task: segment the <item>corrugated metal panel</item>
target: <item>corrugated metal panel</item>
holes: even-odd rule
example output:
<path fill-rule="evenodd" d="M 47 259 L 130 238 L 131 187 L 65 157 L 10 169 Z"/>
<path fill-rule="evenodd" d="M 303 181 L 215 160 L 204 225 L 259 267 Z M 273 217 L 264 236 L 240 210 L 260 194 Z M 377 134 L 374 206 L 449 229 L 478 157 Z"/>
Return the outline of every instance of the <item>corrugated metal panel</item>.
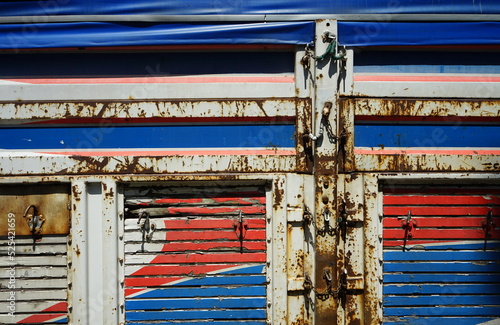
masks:
<path fill-rule="evenodd" d="M 4 307 L 0 311 L 0 322 L 25 324 L 30 323 L 68 323 L 67 284 L 67 246 L 69 227 L 69 188 L 63 185 L 57 186 L 23 186 L 4 186 L 0 190 L 0 197 L 2 218 L 0 244 L 1 263 L 0 270 L 0 304 Z M 41 225 L 41 230 L 32 236 L 26 219 L 35 216 L 42 216 L 45 220 Z M 26 209 L 32 205 L 36 207 Z"/>
<path fill-rule="evenodd" d="M 500 206 L 500 190 L 496 188 L 458 188 L 433 186 L 435 187 L 394 188 L 388 189 L 384 194 L 383 244 L 384 274 L 383 296 L 384 324 L 477 324 L 500 318 L 500 229 L 494 226 L 499 224 Z M 485 228 L 490 212 L 493 225 L 486 235 Z M 412 227 L 407 229 L 402 226 L 409 221 Z M 407 220 L 409 213 L 412 220 Z"/>
<path fill-rule="evenodd" d="M 163 324 L 193 324 L 203 322 L 214 324 L 266 324 L 266 219 L 265 193 L 261 187 L 193 187 L 144 187 L 130 188 L 125 191 L 126 218 L 125 223 L 125 316 L 128 323 L 148 323 L 161 320 Z M 143 233 L 139 227 L 149 222 L 153 232 Z"/>

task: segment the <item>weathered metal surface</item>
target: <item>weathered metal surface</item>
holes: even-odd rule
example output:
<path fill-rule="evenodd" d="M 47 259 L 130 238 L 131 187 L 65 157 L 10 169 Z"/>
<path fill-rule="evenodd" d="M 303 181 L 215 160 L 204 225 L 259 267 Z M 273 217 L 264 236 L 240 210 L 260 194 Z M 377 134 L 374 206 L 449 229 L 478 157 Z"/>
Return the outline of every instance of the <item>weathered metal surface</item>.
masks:
<path fill-rule="evenodd" d="M 485 222 L 489 213 L 495 221 L 500 211 L 500 193 L 497 187 L 488 187 L 485 183 L 482 187 L 456 186 L 448 184 L 434 184 L 427 186 L 394 186 L 384 188 L 383 232 L 384 258 L 384 321 L 399 323 L 422 321 L 437 323 L 445 322 L 456 317 L 465 317 L 476 324 L 499 319 L 500 311 L 498 300 L 498 273 L 500 269 L 500 254 L 498 250 L 500 243 L 500 232 L 492 227 L 489 238 L 485 231 Z M 401 217 L 409 213 L 416 222 L 416 227 L 409 238 L 407 230 L 403 229 Z"/>
<path fill-rule="evenodd" d="M 151 174 L 174 173 L 212 173 L 223 172 L 227 173 L 256 172 L 289 172 L 295 170 L 296 160 L 295 155 L 275 156 L 250 155 L 244 156 L 211 155 L 193 156 L 173 156 L 169 157 L 127 156 L 91 157 L 79 156 L 62 156 L 56 155 L 52 156 L 28 155 L 13 155 L 0 157 L 0 172 L 3 176 L 40 175 L 87 175 L 110 174 Z"/>
<path fill-rule="evenodd" d="M 335 220 L 335 212 L 338 206 L 337 197 L 337 193 L 336 178 L 332 176 L 322 176 L 316 175 L 316 196 L 315 200 L 316 202 L 314 223 L 316 228 L 315 264 L 315 324 L 343 324 L 343 310 L 334 292 L 338 287 L 338 271 L 344 268 L 343 259 L 338 257 L 344 256 L 343 239 L 336 235 L 335 228 L 337 224 L 337 220 Z"/>
<path fill-rule="evenodd" d="M 361 80 L 354 75 L 353 87 L 342 92 L 342 95 L 362 97 L 396 97 L 419 98 L 442 98 L 444 95 L 451 98 L 497 98 L 500 91 L 500 84 L 494 80 L 488 81 L 488 77 L 485 77 L 485 82 L 456 82 L 410 81 L 404 82 L 396 80 L 392 81 L 365 81 Z"/>
<path fill-rule="evenodd" d="M 382 267 L 381 263 L 382 257 L 382 253 L 380 233 L 381 229 L 382 203 L 382 194 L 379 190 L 379 181 L 377 175 L 371 174 L 363 174 L 364 178 L 364 222 L 363 226 L 364 248 L 364 263 L 365 267 L 364 274 L 364 305 L 363 303 L 365 324 L 380 324 L 382 321 L 382 312 L 380 303 L 382 300 L 382 290 L 380 284 L 382 280 Z"/>
<path fill-rule="evenodd" d="M 0 188 L 0 213 L 4 216 L 0 220 L 0 236 L 7 236 L 9 227 L 7 215 L 12 214 L 15 221 L 15 227 L 16 236 L 31 236 L 33 229 L 29 226 L 27 218 L 31 215 L 37 214 L 43 216 L 44 221 L 37 236 L 41 236 L 53 234 L 69 234 L 70 215 L 69 198 L 68 192 L 69 190 L 69 185 L 2 185 Z M 27 209 L 31 206 L 35 206 L 35 211 L 33 208 Z"/>
<path fill-rule="evenodd" d="M 449 171 L 494 172 L 500 170 L 500 159 L 497 148 L 481 148 L 481 144 L 477 143 L 477 148 L 440 147 L 439 144 L 446 140 L 447 135 L 437 126 L 426 138 L 419 140 L 422 148 L 402 147 L 389 148 L 379 147 L 367 148 L 354 146 L 354 130 L 356 118 L 360 117 L 372 119 L 381 123 L 384 118 L 417 118 L 424 124 L 427 118 L 437 122 L 447 123 L 451 126 L 460 126 L 463 118 L 465 124 L 471 122 L 470 118 L 476 124 L 485 122 L 489 118 L 498 118 L 498 101 L 434 100 L 410 100 L 367 99 L 353 98 L 341 100 L 342 112 L 342 127 L 345 131 L 346 136 L 344 148 L 341 148 L 339 158 L 343 158 L 340 164 L 342 171 Z"/>
<path fill-rule="evenodd" d="M 265 193 L 263 187 L 214 187 L 207 183 L 205 187 L 129 187 L 125 189 L 125 288 L 125 313 L 127 322 L 148 322 L 152 320 L 203 319 L 220 320 L 237 319 L 266 324 L 266 242 Z M 189 208 L 181 213 L 171 211 L 159 216 L 147 213 L 151 207 L 156 205 L 175 208 Z M 146 222 L 154 231 L 145 239 L 144 226 Z M 256 208 L 250 212 L 249 207 Z M 140 250 L 134 250 L 139 245 Z"/>
<path fill-rule="evenodd" d="M 364 309 L 359 307 L 364 306 L 365 270 L 365 266 L 364 220 L 364 213 L 365 209 L 364 202 L 365 197 L 364 178 L 363 174 L 339 175 L 339 189 L 337 193 L 342 201 L 341 205 L 337 209 L 337 219 L 344 224 L 339 229 L 339 236 L 345 236 L 345 254 L 343 257 L 344 260 L 345 292 L 339 292 L 340 300 L 345 299 L 344 303 L 345 321 L 346 324 L 364 324 Z"/>
<path fill-rule="evenodd" d="M 500 112 L 499 108 L 500 104 L 499 100 L 487 100 L 475 99 L 467 100 L 445 99 L 392 99 L 370 98 L 342 98 L 341 102 L 348 102 L 355 107 L 354 115 L 361 115 L 392 116 L 425 116 L 442 117 L 442 122 L 459 122 L 459 117 L 496 117 L 500 116 Z"/>
<path fill-rule="evenodd" d="M 318 139 L 313 140 L 315 148 L 315 171 L 320 174 L 331 174 L 335 172 L 336 168 L 336 161 L 331 158 L 335 156 L 337 145 L 337 139 L 338 133 L 337 126 L 339 110 L 337 97 L 338 87 L 338 82 L 343 68 L 343 64 L 327 55 L 323 60 L 317 59 L 311 63 L 315 65 L 314 80 L 314 84 L 316 92 L 313 107 L 313 130 L 310 137 Z M 321 56 L 325 53 L 330 43 L 322 41 L 322 35 L 327 31 L 336 36 L 337 34 L 337 25 L 335 20 L 322 20 L 316 22 L 316 32 L 315 57 Z"/>
<path fill-rule="evenodd" d="M 0 189 L 0 204 L 3 215 L 0 225 L 0 251 L 2 255 L 2 263 L 0 269 L 0 304 L 5 307 L 0 312 L 0 318 L 7 323 L 36 323 L 57 321 L 61 323 L 67 323 L 68 306 L 67 301 L 68 293 L 67 248 L 70 218 L 69 201 L 69 186 L 64 184 L 56 185 L 42 185 L 38 184 L 26 185 L 17 184 L 3 185 Z M 24 217 L 25 213 L 32 214 L 32 222 L 35 214 L 44 214 L 44 221 L 36 232 L 29 228 Z"/>
<path fill-rule="evenodd" d="M 302 111 L 310 100 L 295 98 L 273 98 L 265 99 L 215 99 L 211 100 L 203 99 L 196 100 L 190 99 L 183 100 L 127 101 L 80 101 L 50 102 L 28 101 L 0 102 L 0 119 L 2 124 L 21 123 L 32 123 L 44 121 L 65 119 L 71 122 L 77 122 L 81 118 L 92 118 L 99 122 L 106 123 L 108 118 L 123 119 L 124 122 L 131 121 L 135 118 L 203 118 L 216 117 L 220 118 L 231 117 L 268 117 L 295 116 L 296 108 Z"/>
<path fill-rule="evenodd" d="M 68 100 L 106 100 L 110 98 L 121 100 L 144 100 L 162 98 L 184 98 L 188 99 L 197 98 L 201 99 L 212 98 L 254 98 L 277 97 L 295 97 L 295 86 L 293 74 L 283 75 L 258 76 L 252 80 L 252 76 L 239 78 L 225 77 L 217 78 L 218 82 L 213 83 L 213 78 L 182 78 L 185 80 L 175 80 L 165 83 L 160 82 L 146 83 L 142 82 L 141 78 L 136 78 L 135 83 L 101 83 L 95 82 L 76 84 L 35 84 L 14 82 L 2 85 L 2 100 L 9 101 L 45 101 Z"/>

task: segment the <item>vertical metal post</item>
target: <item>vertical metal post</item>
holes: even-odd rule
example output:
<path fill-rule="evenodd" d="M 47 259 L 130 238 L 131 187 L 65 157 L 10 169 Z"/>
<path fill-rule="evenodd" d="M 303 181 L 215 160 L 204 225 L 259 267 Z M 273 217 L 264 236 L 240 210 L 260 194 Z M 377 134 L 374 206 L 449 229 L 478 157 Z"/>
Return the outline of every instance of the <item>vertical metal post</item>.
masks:
<path fill-rule="evenodd" d="M 338 106 L 337 96 L 338 92 L 339 62 L 330 57 L 326 56 L 321 60 L 317 60 L 313 63 L 315 68 L 314 75 L 315 91 L 313 99 L 313 116 L 314 124 L 312 137 L 314 142 L 315 152 L 315 167 L 316 191 L 315 221 L 317 229 L 324 229 L 327 222 L 335 227 L 335 218 L 328 219 L 329 214 L 335 215 L 336 205 L 336 181 L 335 176 L 337 172 L 337 142 L 335 138 L 337 126 Z M 337 249 L 338 239 L 327 232 L 322 235 L 316 234 L 315 255 L 316 253 L 315 280 L 316 301 L 315 318 L 315 324 L 341 324 L 337 309 L 337 301 L 335 297 L 326 295 L 326 298 L 318 299 L 318 292 L 327 293 L 337 282 L 336 276 L 338 267 L 337 262 Z M 317 20 L 316 26 L 315 57 L 322 56 L 327 50 L 329 43 L 323 40 L 323 35 L 327 34 L 337 36 L 336 20 Z"/>

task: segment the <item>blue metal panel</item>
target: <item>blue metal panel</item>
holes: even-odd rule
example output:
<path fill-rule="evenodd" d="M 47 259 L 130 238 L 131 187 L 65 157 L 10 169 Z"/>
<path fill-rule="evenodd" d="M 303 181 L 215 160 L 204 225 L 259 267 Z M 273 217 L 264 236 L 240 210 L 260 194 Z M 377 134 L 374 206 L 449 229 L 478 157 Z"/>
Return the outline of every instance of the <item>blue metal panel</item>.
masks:
<path fill-rule="evenodd" d="M 399 306 L 430 306 L 453 305 L 488 305 L 495 304 L 500 305 L 500 295 L 493 296 L 475 295 L 460 295 L 456 296 L 448 295 L 433 295 L 431 296 L 388 296 L 383 299 L 384 306 L 388 307 Z"/>
<path fill-rule="evenodd" d="M 384 325 L 441 325 L 477 325 L 485 323 L 489 321 L 497 320 L 499 318 L 493 317 L 436 317 L 398 317 L 396 321 L 390 321 L 384 322 Z"/>
<path fill-rule="evenodd" d="M 403 295 L 424 294 L 496 294 L 500 293 L 500 284 L 448 284 L 444 286 L 441 284 L 411 284 L 403 286 L 399 284 L 390 284 L 384 286 L 384 294 L 388 295 L 405 294 Z M 413 270 L 414 270 L 419 267 L 414 266 Z M 498 313 L 500 316 L 500 309 Z"/>
<path fill-rule="evenodd" d="M 74 149 L 127 148 L 237 148 L 268 147 L 295 147 L 294 135 L 295 131 L 295 125 L 278 124 L 268 125 L 220 125 L 144 126 L 117 126 L 109 125 L 102 127 L 28 128 L 0 128 L 0 149 L 22 149 L 26 150 L 47 149 Z"/>
<path fill-rule="evenodd" d="M 500 126 L 494 125 L 484 125 L 484 126 L 448 124 L 442 125 L 432 124 L 422 125 L 400 124 L 372 124 L 364 125 L 360 123 L 355 125 L 354 130 L 354 136 L 355 146 L 362 147 L 421 147 L 425 148 L 448 147 L 493 148 L 500 147 Z"/>
<path fill-rule="evenodd" d="M 496 315 L 500 314 L 500 307 L 478 306 L 471 307 L 467 306 L 451 307 L 446 307 L 440 306 L 439 311 L 440 315 L 447 316 L 458 316 L 456 315 L 465 316 L 473 315 L 478 316 L 487 316 Z M 411 308 L 412 315 L 419 316 L 432 316 L 436 314 L 436 307 L 432 306 L 433 307 L 415 307 Z M 406 316 L 409 311 L 399 308 L 386 308 L 385 313 L 386 316 Z"/>
<path fill-rule="evenodd" d="M 414 272 L 417 270 L 420 272 L 500 272 L 500 264 L 493 262 L 485 262 L 483 263 L 467 262 L 439 263 L 435 262 L 424 262 L 414 263 L 410 260 L 406 260 L 409 262 L 388 262 L 384 264 L 384 271 L 389 272 Z"/>
<path fill-rule="evenodd" d="M 182 309 L 211 309 L 215 308 L 219 309 L 232 308 L 262 308 L 265 304 L 265 298 L 257 297 L 259 298 L 233 298 L 221 299 L 217 298 L 197 299 L 165 299 L 143 300 L 145 299 L 137 300 L 131 299 L 126 301 L 126 307 L 127 311 L 140 310 L 159 310 Z"/>
<path fill-rule="evenodd" d="M 145 311 L 139 312 L 127 312 L 126 315 L 127 320 L 132 321 L 166 320 L 173 320 L 196 319 L 251 319 L 266 318 L 266 312 L 264 309 L 242 310 L 233 309 L 231 310 L 200 310 L 178 311 L 171 311 L 171 310 L 163 312 L 162 311 L 150 312 Z"/>
<path fill-rule="evenodd" d="M 500 277 L 496 274 L 453 274 L 445 273 L 447 274 L 425 273 L 410 273 L 406 274 L 396 273 L 394 274 L 384 274 L 383 279 L 384 283 L 482 283 L 495 283 L 500 282 Z"/>

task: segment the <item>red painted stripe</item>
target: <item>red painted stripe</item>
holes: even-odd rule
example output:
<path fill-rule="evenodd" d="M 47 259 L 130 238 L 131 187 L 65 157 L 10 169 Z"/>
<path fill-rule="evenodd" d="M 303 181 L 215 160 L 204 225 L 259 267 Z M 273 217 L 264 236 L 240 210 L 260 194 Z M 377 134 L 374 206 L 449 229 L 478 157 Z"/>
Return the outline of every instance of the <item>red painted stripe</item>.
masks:
<path fill-rule="evenodd" d="M 225 268 L 235 267 L 239 265 L 198 265 L 184 266 L 180 265 L 176 266 L 168 265 L 169 266 L 157 265 L 150 266 L 146 266 L 135 272 L 130 276 L 151 275 L 178 275 L 185 276 L 199 274 L 204 274 L 215 271 Z"/>
<path fill-rule="evenodd" d="M 446 227 L 446 229 L 457 227 L 472 227 L 481 228 L 482 224 L 486 218 L 484 217 L 464 217 L 466 218 L 458 217 L 447 218 L 437 217 L 427 217 L 421 218 L 419 217 L 411 218 L 416 221 L 418 229 L 425 231 L 421 228 L 430 227 L 442 228 Z M 390 227 L 401 228 L 402 224 L 402 220 L 395 217 L 391 218 L 383 218 L 383 226 L 387 228 Z M 498 218 L 498 225 L 500 228 L 500 218 Z"/>
<path fill-rule="evenodd" d="M 354 148 L 354 154 L 373 155 L 401 155 L 416 154 L 427 155 L 425 154 L 434 155 L 440 155 L 438 154 L 447 155 L 500 155 L 500 150 L 490 149 L 448 149 L 444 148 L 436 149 L 382 149 L 376 148 L 364 149 Z"/>
<path fill-rule="evenodd" d="M 490 211 L 492 211 L 493 215 L 500 215 L 500 207 L 488 208 L 490 207 L 479 207 L 473 206 L 469 207 L 445 207 L 435 206 L 431 207 L 413 206 L 407 207 L 389 206 L 385 206 L 383 210 L 385 216 L 399 216 L 406 215 L 410 209 L 412 215 L 417 216 L 441 216 L 445 215 L 468 216 L 468 215 L 485 216 Z"/>
<path fill-rule="evenodd" d="M 412 239 L 465 239 L 463 240 L 472 239 L 484 239 L 485 235 L 484 231 L 481 229 L 434 229 L 426 228 L 422 229 L 418 228 L 412 233 L 414 234 Z M 383 237 L 389 239 L 404 239 L 405 233 L 405 229 L 384 229 Z M 491 239 L 500 239 L 500 228 L 493 230 Z"/>
<path fill-rule="evenodd" d="M 128 276 L 125 280 L 125 286 L 128 287 L 152 287 L 164 285 L 178 280 L 184 279 L 184 277 L 159 277 L 143 278 L 145 277 L 137 278 L 129 278 Z"/>
<path fill-rule="evenodd" d="M 183 240 L 190 241 L 194 239 L 199 240 L 239 240 L 237 236 L 235 231 L 229 230 L 231 231 L 203 231 L 199 232 L 187 231 L 170 231 L 166 233 L 167 240 L 174 241 L 181 241 Z M 245 234 L 244 240 L 265 240 L 266 235 L 264 230 L 258 230 L 248 229 Z"/>
<path fill-rule="evenodd" d="M 191 76 L 187 77 L 139 77 L 117 78 L 65 78 L 11 79 L 2 79 L 6 81 L 29 84 L 180 84 L 178 83 L 195 84 L 232 83 L 294 83 L 294 76 Z"/>
<path fill-rule="evenodd" d="M 186 215 L 210 215 L 214 214 L 235 213 L 239 213 L 240 211 L 244 214 L 265 214 L 267 209 L 263 206 L 249 206 L 227 207 L 206 207 L 202 206 L 198 207 L 193 207 L 187 206 L 185 207 L 163 207 L 155 208 L 163 211 L 168 214 L 175 215 L 179 214 Z"/>
<path fill-rule="evenodd" d="M 144 291 L 144 289 L 140 288 L 142 289 L 135 289 L 125 288 L 125 296 L 127 297 L 131 295 L 139 292 Z"/>
<path fill-rule="evenodd" d="M 121 151 L 106 150 L 100 151 L 54 151 L 38 152 L 41 154 L 49 154 L 80 157 L 89 157 L 94 156 L 98 157 L 121 156 L 157 157 L 160 156 L 164 157 L 181 156 L 214 156 L 231 155 L 246 156 L 251 155 L 274 156 L 295 156 L 297 151 L 293 150 L 266 149 L 262 150 L 256 149 L 246 149 L 244 150 L 161 150 L 143 151 L 139 150 Z"/>
<path fill-rule="evenodd" d="M 154 258 L 149 264 L 171 264 L 194 263 L 241 263 L 264 262 L 266 261 L 266 253 L 211 253 L 207 254 L 205 253 L 201 254 L 197 253 L 190 253 L 186 254 L 173 254 L 159 255 Z"/>
<path fill-rule="evenodd" d="M 44 309 L 43 312 L 67 312 L 67 308 L 68 306 L 67 302 L 61 302 L 56 304 L 51 307 Z"/>
<path fill-rule="evenodd" d="M 54 119 L 37 121 L 26 123 L 28 125 L 70 125 L 79 124 L 77 125 L 87 124 L 98 125 L 104 127 L 109 127 L 118 124 L 160 124 L 201 123 L 228 123 L 232 122 L 237 123 L 241 122 L 268 123 L 293 123 L 297 120 L 295 116 L 271 116 L 267 117 L 253 116 L 245 116 L 241 117 L 167 117 L 123 118 L 94 118 L 90 117 L 78 118 L 72 118 Z"/>
<path fill-rule="evenodd" d="M 366 75 L 354 74 L 353 78 L 355 82 L 500 82 L 500 77 L 492 76 L 450 76 L 428 75 L 424 76 L 420 75 Z"/>
<path fill-rule="evenodd" d="M 385 195 L 383 199 L 384 205 L 483 205 L 500 204 L 500 196 L 490 195 L 477 196 L 453 195 L 435 195 L 431 196 L 423 195 L 399 195 L 395 196 L 389 195 Z"/>
<path fill-rule="evenodd" d="M 495 194 L 500 194 L 500 188 L 483 187 L 481 188 L 450 188 L 434 186 L 423 189 L 419 186 L 414 188 L 410 187 L 397 187 L 391 186 L 383 188 L 383 190 L 385 195 L 396 194 L 407 194 L 424 195 L 433 194 L 444 195 L 448 194 L 452 195 L 461 194 L 469 194 L 473 195 L 476 194 L 483 195 L 487 196 Z"/>
<path fill-rule="evenodd" d="M 165 227 L 167 230 L 172 229 L 232 229 L 234 228 L 235 220 L 225 219 L 207 219 L 203 220 L 189 219 L 184 220 L 164 220 Z M 264 229 L 266 228 L 266 224 L 265 220 L 261 219 L 244 219 L 245 224 L 251 229 L 259 228 Z"/>
<path fill-rule="evenodd" d="M 186 242 L 169 242 L 163 246 L 161 252 L 175 252 L 184 251 L 219 250 L 232 249 L 233 251 L 240 248 L 240 241 L 234 241 L 232 242 L 206 242 L 202 243 Z M 244 250 L 247 251 L 266 250 L 266 245 L 265 241 L 250 241 L 244 240 L 242 245 Z"/>
<path fill-rule="evenodd" d="M 66 316 L 66 314 L 37 314 L 29 317 L 18 322 L 16 323 L 21 324 L 22 324 L 31 323 L 29 324 L 44 323 L 49 322 L 53 320 L 62 316 Z"/>

